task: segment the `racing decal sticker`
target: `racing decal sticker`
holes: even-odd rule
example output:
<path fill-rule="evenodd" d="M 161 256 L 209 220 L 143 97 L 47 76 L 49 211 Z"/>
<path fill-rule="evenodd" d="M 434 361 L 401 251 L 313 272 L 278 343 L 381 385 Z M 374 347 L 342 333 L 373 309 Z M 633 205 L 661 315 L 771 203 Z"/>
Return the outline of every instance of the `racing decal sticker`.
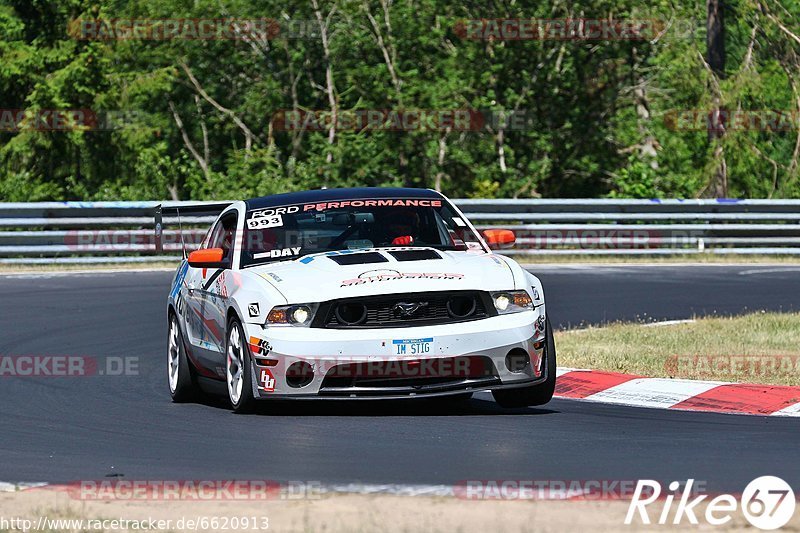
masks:
<path fill-rule="evenodd" d="M 170 297 L 174 299 L 178 296 L 181 287 L 185 279 L 189 266 L 188 262 L 184 262 L 179 270 L 176 275 L 174 283 Z"/>
<path fill-rule="evenodd" d="M 211 285 L 216 281 L 218 277 L 224 273 L 224 270 L 218 269 L 212 275 L 204 284 L 202 287 L 203 290 L 208 290 Z M 206 269 L 204 269 L 203 276 L 205 279 L 206 275 Z"/>
<path fill-rule="evenodd" d="M 269 217 L 252 218 L 247 221 L 248 229 L 254 230 L 257 229 L 263 229 L 283 226 L 283 219 L 282 215 L 278 214 L 279 215 L 267 216 Z"/>
<path fill-rule="evenodd" d="M 267 277 L 271 278 L 273 280 L 278 283 L 284 282 L 283 281 L 283 279 L 279 276 L 273 273 L 269 272 L 265 273 L 259 273 L 260 276 L 268 281 Z"/>
<path fill-rule="evenodd" d="M 419 199 L 382 199 L 378 200 L 351 200 L 324 202 L 312 204 L 307 204 L 303 205 L 303 211 L 323 211 L 327 209 L 338 209 L 348 207 L 433 207 L 437 208 L 442 206 L 441 200 Z"/>
<path fill-rule="evenodd" d="M 176 311 L 179 316 L 183 316 L 185 308 L 185 303 L 184 298 L 182 293 L 178 293 L 178 296 L 176 300 Z"/>
<path fill-rule="evenodd" d="M 257 337 L 251 336 L 249 343 L 253 354 L 259 356 L 266 356 L 271 352 L 272 348 L 268 341 Z"/>
<path fill-rule="evenodd" d="M 265 368 L 260 368 L 259 384 L 259 388 L 265 392 L 274 392 L 275 388 L 276 381 L 269 369 Z"/>
<path fill-rule="evenodd" d="M 215 280 L 215 288 L 213 292 L 223 298 L 228 298 L 229 295 L 228 292 L 225 272 L 221 272 L 223 273 Z"/>
<path fill-rule="evenodd" d="M 258 210 L 251 213 L 250 217 L 247 221 L 247 227 L 252 230 L 259 229 L 263 229 L 283 226 L 283 215 L 297 213 L 300 209 L 299 205 Z"/>
<path fill-rule="evenodd" d="M 277 215 L 287 214 L 291 214 L 299 212 L 300 208 L 299 206 L 287 206 L 283 207 L 264 209 L 252 212 L 250 218 L 253 219 L 269 217 Z"/>
<path fill-rule="evenodd" d="M 403 273 L 390 271 L 388 273 L 366 276 L 363 274 L 356 278 L 342 281 L 340 287 L 348 287 L 369 284 L 377 282 L 381 282 L 405 279 L 412 279 L 417 280 L 421 279 L 436 280 L 456 280 L 464 278 L 464 274 L 450 273 Z"/>
<path fill-rule="evenodd" d="M 455 224 L 460 227 L 466 227 L 466 223 L 459 217 L 455 217 L 452 219 Z"/>
<path fill-rule="evenodd" d="M 470 250 L 480 250 L 482 251 L 483 249 L 480 243 L 474 242 L 467 242 L 466 245 L 469 251 Z"/>
<path fill-rule="evenodd" d="M 275 249 L 271 250 L 267 252 L 259 253 L 253 255 L 253 259 L 272 258 L 286 257 L 295 255 L 299 255 L 303 247 L 289 247 L 291 248 Z"/>
<path fill-rule="evenodd" d="M 326 252 L 322 254 L 316 254 L 320 257 L 331 257 L 340 255 L 356 253 L 357 250 L 345 250 Z M 298 261 L 303 264 L 307 264 L 315 260 L 315 256 L 306 256 Z"/>
<path fill-rule="evenodd" d="M 251 318 L 257 318 L 260 314 L 260 308 L 259 303 L 255 302 L 256 303 L 250 303 L 248 306 L 248 313 Z"/>
<path fill-rule="evenodd" d="M 208 346 L 203 347 L 213 348 L 213 344 L 207 341 L 221 341 L 224 337 L 224 331 L 221 330 L 219 324 L 212 319 L 203 316 L 196 307 L 189 305 L 188 309 L 194 313 L 187 313 L 187 318 L 195 334 L 200 337 L 200 343 L 207 342 Z"/>

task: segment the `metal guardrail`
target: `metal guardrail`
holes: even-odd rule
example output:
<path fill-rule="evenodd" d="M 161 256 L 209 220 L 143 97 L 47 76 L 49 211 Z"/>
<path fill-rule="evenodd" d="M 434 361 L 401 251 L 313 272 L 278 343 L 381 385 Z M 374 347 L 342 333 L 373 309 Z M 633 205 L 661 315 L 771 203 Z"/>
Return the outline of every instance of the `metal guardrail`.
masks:
<path fill-rule="evenodd" d="M 515 247 L 501 251 L 510 255 L 535 256 L 565 254 L 653 255 L 686 254 L 757 254 L 800 255 L 800 200 L 614 200 L 602 199 L 506 200 L 463 199 L 454 201 L 480 229 L 507 228 L 515 231 L 517 238 Z M 214 216 L 181 216 L 181 233 L 174 210 L 200 204 L 214 206 L 216 202 L 43 202 L 39 203 L 0 203 L 0 262 L 51 263 L 92 263 L 173 260 L 179 257 L 183 241 L 191 249 L 200 242 Z M 160 238 L 156 238 L 156 220 L 159 204 L 164 210 Z"/>

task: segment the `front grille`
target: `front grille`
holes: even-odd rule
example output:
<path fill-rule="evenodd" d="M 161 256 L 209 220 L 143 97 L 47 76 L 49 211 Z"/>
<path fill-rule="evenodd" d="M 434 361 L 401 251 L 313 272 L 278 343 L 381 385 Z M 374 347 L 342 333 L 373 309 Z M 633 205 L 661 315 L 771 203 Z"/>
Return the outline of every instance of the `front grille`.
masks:
<path fill-rule="evenodd" d="M 385 295 L 335 300 L 321 304 L 312 327 L 327 328 L 371 328 L 406 327 L 464 322 L 482 319 L 496 314 L 488 294 L 481 291 L 445 291 L 439 292 L 400 294 Z"/>
<path fill-rule="evenodd" d="M 320 395 L 377 394 L 395 394 L 432 392 L 474 386 L 485 386 L 499 382 L 497 372 L 491 358 L 484 356 L 458 356 L 460 357 L 436 359 L 424 361 L 418 360 L 387 361 L 364 363 L 350 363 L 337 366 L 329 370 L 323 380 L 320 390 Z"/>

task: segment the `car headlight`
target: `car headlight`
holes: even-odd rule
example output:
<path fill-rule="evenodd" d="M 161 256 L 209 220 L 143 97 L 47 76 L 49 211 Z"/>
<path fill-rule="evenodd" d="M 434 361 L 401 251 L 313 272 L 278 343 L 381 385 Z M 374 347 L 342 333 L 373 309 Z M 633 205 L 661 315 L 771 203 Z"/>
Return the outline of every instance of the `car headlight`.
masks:
<path fill-rule="evenodd" d="M 518 291 L 508 291 L 491 293 L 492 300 L 496 309 L 499 314 L 504 314 L 513 313 L 531 310 L 534 308 L 533 302 L 529 294 L 523 289 Z"/>
<path fill-rule="evenodd" d="M 286 325 L 308 327 L 312 322 L 319 304 L 298 304 L 293 305 L 277 306 L 272 308 L 267 317 L 266 326 Z"/>

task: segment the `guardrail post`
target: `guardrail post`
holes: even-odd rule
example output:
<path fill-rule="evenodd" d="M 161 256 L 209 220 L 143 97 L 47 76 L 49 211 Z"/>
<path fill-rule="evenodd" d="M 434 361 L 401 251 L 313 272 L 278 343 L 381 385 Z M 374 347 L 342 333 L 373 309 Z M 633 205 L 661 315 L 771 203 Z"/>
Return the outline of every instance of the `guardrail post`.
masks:
<path fill-rule="evenodd" d="M 162 205 L 157 205 L 155 211 L 155 243 L 156 253 L 163 253 L 163 243 L 162 238 L 163 228 Z"/>

